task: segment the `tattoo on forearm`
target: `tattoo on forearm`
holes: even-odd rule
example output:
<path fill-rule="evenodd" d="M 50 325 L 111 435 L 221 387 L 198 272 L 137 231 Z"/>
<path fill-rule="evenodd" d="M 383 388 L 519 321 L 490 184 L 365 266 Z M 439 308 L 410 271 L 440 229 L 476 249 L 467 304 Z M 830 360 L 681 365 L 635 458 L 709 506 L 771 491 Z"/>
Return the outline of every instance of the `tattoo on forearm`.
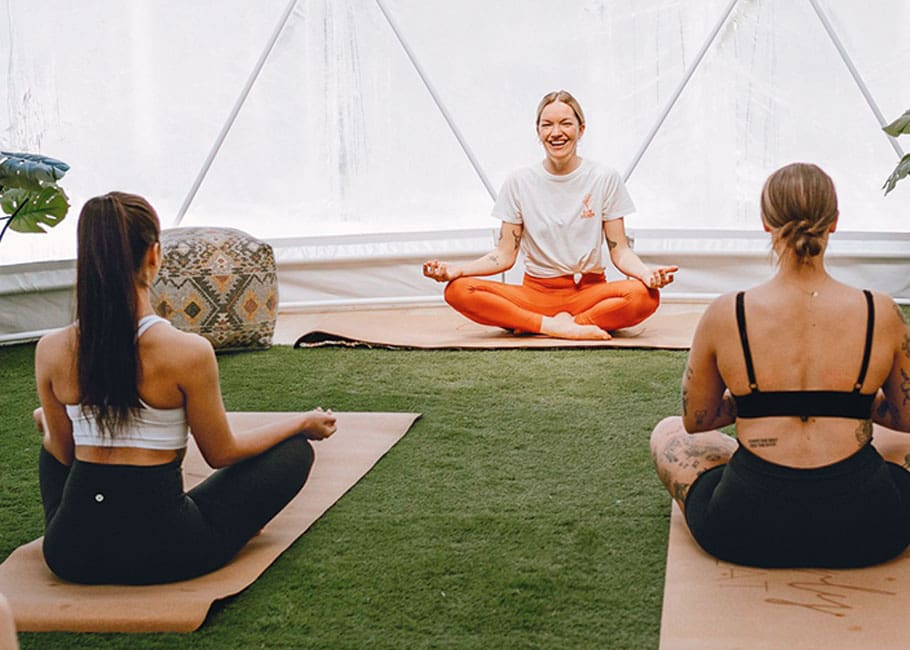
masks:
<path fill-rule="evenodd" d="M 682 391 L 682 412 L 684 416 L 688 415 L 688 390 L 686 386 L 683 386 Z"/>
<path fill-rule="evenodd" d="M 872 439 L 872 433 L 873 429 L 871 420 L 867 419 L 860 422 L 856 429 L 855 434 L 857 441 L 860 445 L 864 445 Z"/>
<path fill-rule="evenodd" d="M 612 240 L 608 237 L 605 237 L 607 245 L 609 250 L 613 250 L 618 244 L 618 242 Z"/>
<path fill-rule="evenodd" d="M 496 253 L 492 253 L 488 254 L 487 259 L 488 259 L 495 264 L 499 264 L 499 259 Z"/>
<path fill-rule="evenodd" d="M 757 448 L 776 447 L 778 438 L 772 438 L 756 438 L 748 441 L 747 444 L 750 448 Z"/>
<path fill-rule="evenodd" d="M 878 405 L 876 411 L 876 419 L 887 426 L 891 424 L 893 418 L 894 410 L 893 408 L 887 399 L 882 399 Z"/>

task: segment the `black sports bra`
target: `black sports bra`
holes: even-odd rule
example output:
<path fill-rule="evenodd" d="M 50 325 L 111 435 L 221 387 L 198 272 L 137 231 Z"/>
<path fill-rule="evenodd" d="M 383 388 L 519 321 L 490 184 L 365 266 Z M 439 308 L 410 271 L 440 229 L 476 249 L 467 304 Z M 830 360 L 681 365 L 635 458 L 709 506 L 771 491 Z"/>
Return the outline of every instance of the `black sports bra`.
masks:
<path fill-rule="evenodd" d="M 754 418 L 770 416 L 799 416 L 804 422 L 811 416 L 840 417 L 867 420 L 870 416 L 875 393 L 869 394 L 860 393 L 868 367 L 871 351 L 874 326 L 874 306 L 871 291 L 863 290 L 867 304 L 867 325 L 865 347 L 860 372 L 852 391 L 811 390 L 803 391 L 760 391 L 757 385 L 746 330 L 744 306 L 744 292 L 739 292 L 736 297 L 736 315 L 751 392 L 743 395 L 733 395 L 739 418 Z"/>

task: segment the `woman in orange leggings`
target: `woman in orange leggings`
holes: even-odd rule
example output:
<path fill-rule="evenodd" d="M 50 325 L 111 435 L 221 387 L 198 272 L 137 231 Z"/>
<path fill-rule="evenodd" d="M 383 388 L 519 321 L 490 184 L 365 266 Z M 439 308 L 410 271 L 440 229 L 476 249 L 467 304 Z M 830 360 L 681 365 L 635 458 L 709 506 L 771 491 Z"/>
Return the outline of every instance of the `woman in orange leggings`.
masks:
<path fill-rule="evenodd" d="M 507 179 L 497 199 L 492 215 L 503 220 L 497 249 L 478 259 L 462 265 L 432 260 L 423 263 L 423 275 L 447 283 L 445 299 L 454 309 L 480 324 L 505 328 L 520 333 L 536 333 L 567 339 L 611 339 L 610 332 L 638 324 L 656 311 L 659 303 L 658 289 L 672 282 L 678 266 L 647 267 L 629 247 L 624 228 L 624 216 L 636 209 L 617 171 L 579 157 L 576 146 L 586 127 L 580 104 L 566 91 L 548 93 L 537 106 L 537 133 L 546 153 L 545 161 L 513 172 Z M 525 256 L 526 272 L 521 286 L 479 278 L 506 271 L 514 265 L 521 250 Z M 630 280 L 608 282 L 604 276 L 603 244 L 606 240 L 612 264 Z"/>

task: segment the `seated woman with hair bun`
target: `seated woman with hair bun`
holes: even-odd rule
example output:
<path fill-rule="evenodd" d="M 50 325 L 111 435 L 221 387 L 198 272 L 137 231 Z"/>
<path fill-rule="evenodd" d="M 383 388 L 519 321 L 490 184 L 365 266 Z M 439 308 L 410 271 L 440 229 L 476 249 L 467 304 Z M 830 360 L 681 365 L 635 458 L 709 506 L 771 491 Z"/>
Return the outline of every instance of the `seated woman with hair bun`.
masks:
<path fill-rule="evenodd" d="M 578 156 L 576 147 L 585 130 L 584 114 L 577 100 L 565 90 L 545 94 L 537 108 L 536 133 L 547 155 L 542 162 L 519 170 L 508 176 L 494 206 L 493 215 L 502 221 L 497 249 L 478 259 L 462 265 L 432 259 L 423 264 L 423 275 L 447 284 L 444 298 L 457 312 L 482 325 L 501 327 L 519 333 L 532 333 L 567 339 L 611 339 L 610 332 L 639 324 L 659 307 L 659 289 L 672 282 L 678 266 L 649 267 L 630 249 L 624 227 L 624 216 L 636 209 L 618 172 Z M 521 286 L 477 278 L 504 272 L 514 266 L 520 250 L 525 254 L 526 272 Z M 612 264 L 630 280 L 606 281 L 602 248 L 606 241 Z"/>
<path fill-rule="evenodd" d="M 145 199 L 136 195 L 114 192 L 88 200 L 79 215 L 76 294 L 77 322 L 43 337 L 36 346 L 35 373 L 41 406 L 33 415 L 44 436 L 39 458 L 39 478 L 46 523 L 43 550 L 48 567 L 60 578 L 79 583 L 140 584 L 171 582 L 195 577 L 223 566 L 299 492 L 308 477 L 314 457 L 310 439 L 323 439 L 335 433 L 335 415 L 318 407 L 247 431 L 232 431 L 222 401 L 215 355 L 210 343 L 198 335 L 181 332 L 153 313 L 149 291 L 162 262 L 158 216 Z M 190 491 L 184 492 L 181 468 L 190 429 L 206 463 L 219 470 Z"/>
<path fill-rule="evenodd" d="M 761 194 L 761 220 L 778 260 L 778 271 L 767 283 L 716 299 L 707 309 L 696 330 L 682 382 L 682 416 L 663 419 L 651 434 L 651 453 L 660 479 L 682 510 L 694 539 L 709 553 L 727 562 L 764 567 L 859 567 L 879 563 L 899 555 L 910 543 L 910 439 L 898 432 L 910 433 L 910 331 L 899 308 L 889 296 L 852 287 L 834 279 L 825 268 L 824 257 L 829 235 L 835 232 L 839 215 L 835 188 L 829 176 L 815 165 L 794 162 L 770 175 Z M 735 424 L 735 439 L 716 429 Z M 873 442 L 873 421 L 880 426 Z"/>

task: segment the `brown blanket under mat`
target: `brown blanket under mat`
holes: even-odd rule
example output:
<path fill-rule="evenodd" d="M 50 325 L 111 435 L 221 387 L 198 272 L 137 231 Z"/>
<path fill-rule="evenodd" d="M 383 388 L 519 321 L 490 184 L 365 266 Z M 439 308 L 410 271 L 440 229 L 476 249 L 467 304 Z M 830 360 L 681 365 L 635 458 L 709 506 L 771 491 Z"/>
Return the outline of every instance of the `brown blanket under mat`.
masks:
<path fill-rule="evenodd" d="M 309 479 L 298 496 L 244 548 L 230 564 L 215 572 L 192 580 L 162 585 L 144 586 L 89 586 L 66 583 L 56 578 L 44 564 L 40 538 L 17 549 L 0 566 L 0 592 L 8 598 L 19 631 L 130 632 L 191 632 L 202 624 L 213 601 L 239 593 L 247 587 L 320 516 L 367 473 L 379 459 L 401 439 L 420 415 L 413 413 L 346 413 L 337 413 L 338 430 L 331 438 L 314 443 L 316 459 Z M 184 462 L 184 474 L 187 487 L 195 485 L 212 471 L 205 463 L 192 440 Z M 266 418 L 286 413 L 229 413 L 230 424 L 239 429 L 261 425 Z"/>
<path fill-rule="evenodd" d="M 283 314 L 279 317 L 275 335 L 275 343 L 294 343 L 295 347 L 338 346 L 353 346 L 416 349 L 496 349 L 519 348 L 583 348 L 606 347 L 689 349 L 696 325 L 706 305 L 699 303 L 672 303 L 661 305 L 655 314 L 630 332 L 621 332 L 608 341 L 558 339 L 536 335 L 516 336 L 502 329 L 479 325 L 465 318 L 447 306 L 411 308 L 354 310 L 325 313 L 299 313 Z"/>
<path fill-rule="evenodd" d="M 910 596 L 910 551 L 883 565 L 861 569 L 763 569 L 738 566 L 717 560 L 700 549 L 691 536 L 680 511 L 674 502 L 671 518 L 660 639 L 660 650 L 794 650 L 815 649 L 834 650 L 864 648 L 895 650 L 910 648 L 910 619 L 906 614 Z"/>

